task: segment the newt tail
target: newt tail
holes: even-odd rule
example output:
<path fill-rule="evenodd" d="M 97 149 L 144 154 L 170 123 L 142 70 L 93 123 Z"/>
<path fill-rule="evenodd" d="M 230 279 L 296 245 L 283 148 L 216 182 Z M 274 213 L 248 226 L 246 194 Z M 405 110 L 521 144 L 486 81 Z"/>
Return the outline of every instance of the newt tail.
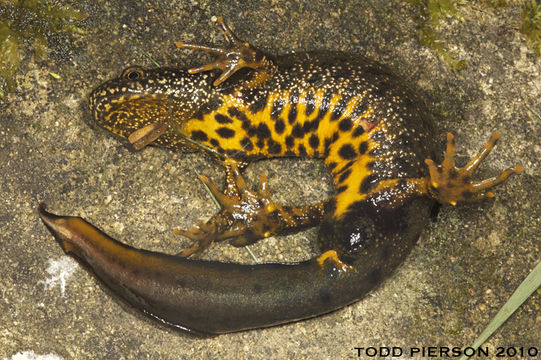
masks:
<path fill-rule="evenodd" d="M 126 301 L 147 314 L 177 328 L 203 334 L 217 334 L 270 326 L 312 317 L 338 309 L 357 300 L 378 284 L 387 271 L 376 264 L 380 259 L 361 257 L 352 263 L 352 269 L 346 268 L 332 256 L 333 250 L 319 257 L 297 263 L 269 263 L 252 265 L 192 259 L 134 248 L 112 238 L 80 217 L 58 216 L 47 212 L 43 203 L 39 208 L 40 217 L 66 252 L 80 260 L 107 286 Z"/>

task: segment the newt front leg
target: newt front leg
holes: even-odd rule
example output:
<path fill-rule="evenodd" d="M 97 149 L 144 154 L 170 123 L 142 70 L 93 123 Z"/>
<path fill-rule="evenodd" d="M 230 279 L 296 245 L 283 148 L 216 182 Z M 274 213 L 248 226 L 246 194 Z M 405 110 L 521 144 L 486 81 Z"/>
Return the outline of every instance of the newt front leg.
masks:
<path fill-rule="evenodd" d="M 176 46 L 184 49 L 197 50 L 219 55 L 215 61 L 198 67 L 189 69 L 188 73 L 195 74 L 212 70 L 222 70 L 221 75 L 214 81 L 213 85 L 217 86 L 224 82 L 237 71 L 244 68 L 249 68 L 256 71 L 256 76 L 244 85 L 248 88 L 254 88 L 259 86 L 271 77 L 277 70 L 276 66 L 265 54 L 248 43 L 240 40 L 235 35 L 225 23 L 221 16 L 217 20 L 228 42 L 228 46 L 210 46 L 181 42 L 177 42 Z"/>

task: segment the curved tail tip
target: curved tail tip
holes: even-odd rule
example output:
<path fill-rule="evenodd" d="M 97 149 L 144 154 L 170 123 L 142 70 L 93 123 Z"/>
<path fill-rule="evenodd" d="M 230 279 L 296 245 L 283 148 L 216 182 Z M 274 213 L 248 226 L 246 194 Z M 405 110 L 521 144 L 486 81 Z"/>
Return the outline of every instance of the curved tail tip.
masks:
<path fill-rule="evenodd" d="M 59 218 L 59 216 L 51 213 L 45 210 L 47 207 L 46 203 L 42 202 L 41 202 L 38 207 L 38 209 L 39 215 L 42 220 L 46 222 L 50 222 L 54 219 Z"/>

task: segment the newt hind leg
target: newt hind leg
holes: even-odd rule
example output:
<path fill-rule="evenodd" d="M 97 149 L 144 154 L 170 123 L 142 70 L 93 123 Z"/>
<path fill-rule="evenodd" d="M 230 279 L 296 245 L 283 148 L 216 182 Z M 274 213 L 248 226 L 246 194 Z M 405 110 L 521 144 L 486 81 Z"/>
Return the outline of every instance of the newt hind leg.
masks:
<path fill-rule="evenodd" d="M 427 189 L 429 194 L 441 203 L 448 203 L 455 205 L 459 202 L 471 201 L 495 196 L 489 189 L 505 181 L 510 175 L 519 173 L 523 170 L 523 166 L 517 166 L 511 167 L 503 171 L 498 175 L 491 178 L 475 181 L 472 180 L 473 173 L 494 147 L 500 136 L 499 132 L 494 132 L 490 138 L 476 156 L 469 161 L 467 165 L 462 168 L 455 167 L 455 151 L 454 136 L 450 133 L 447 134 L 447 143 L 445 156 L 441 165 L 436 165 L 432 159 L 425 159 L 430 174 L 427 178 Z"/>
<path fill-rule="evenodd" d="M 205 223 L 199 221 L 191 231 L 177 230 L 176 233 L 187 237 L 194 241 L 192 246 L 182 251 L 179 255 L 189 257 L 198 255 L 215 242 L 230 240 L 230 244 L 238 247 L 252 244 L 264 238 L 275 235 L 283 235 L 312 227 L 318 224 L 323 216 L 324 210 L 323 203 L 304 206 L 282 206 L 276 203 L 271 199 L 266 176 L 260 176 L 260 188 L 256 191 L 249 190 L 240 172 L 239 165 L 236 161 L 226 160 L 224 164 L 227 170 L 226 187 L 224 192 L 220 191 L 216 185 L 205 176 L 199 176 L 200 180 L 205 184 L 221 206 L 221 210 Z"/>

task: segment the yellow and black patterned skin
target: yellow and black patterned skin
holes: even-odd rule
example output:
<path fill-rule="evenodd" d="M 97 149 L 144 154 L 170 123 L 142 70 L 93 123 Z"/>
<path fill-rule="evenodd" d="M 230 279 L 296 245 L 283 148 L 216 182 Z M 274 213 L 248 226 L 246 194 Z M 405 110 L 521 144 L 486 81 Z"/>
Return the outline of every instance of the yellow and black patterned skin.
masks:
<path fill-rule="evenodd" d="M 222 210 L 207 223 L 183 234 L 195 240 L 194 247 L 183 251 L 184 258 L 135 249 L 114 240 L 80 218 L 54 216 L 40 207 L 41 217 L 66 251 L 82 259 L 100 279 L 126 300 L 149 314 L 177 327 L 212 334 L 269 326 L 310 317 L 337 309 L 359 299 L 391 273 L 411 250 L 427 220 L 432 206 L 437 200 L 450 203 L 493 196 L 485 190 L 503 181 L 521 167 L 509 168 L 497 177 L 479 182 L 471 182 L 471 174 L 492 148 L 499 135 L 495 134 L 475 159 L 464 169 L 455 169 L 453 137 L 449 133 L 446 158 L 440 167 L 432 162 L 436 154 L 429 112 L 411 89 L 384 67 L 364 58 L 325 52 L 272 57 L 239 40 L 221 23 L 231 45 L 221 48 L 179 43 L 179 47 L 212 52 L 221 55 L 217 62 L 195 69 L 159 68 L 155 69 L 129 68 L 119 77 L 102 84 L 90 95 L 90 107 L 97 124 L 130 141 L 137 150 L 151 144 L 186 151 L 201 151 L 198 143 L 223 155 L 228 177 L 224 194 L 202 176 L 223 206 Z M 332 175 L 336 191 L 331 198 L 318 204 L 303 206 L 281 206 L 271 201 L 264 177 L 258 193 L 247 190 L 239 171 L 246 163 L 257 159 L 287 156 L 322 158 Z M 213 242 L 229 239 L 238 247 L 269 236 L 288 233 L 319 224 L 318 244 L 323 255 L 300 263 L 244 265 L 192 259 Z M 223 70 L 219 78 L 206 70 Z"/>

